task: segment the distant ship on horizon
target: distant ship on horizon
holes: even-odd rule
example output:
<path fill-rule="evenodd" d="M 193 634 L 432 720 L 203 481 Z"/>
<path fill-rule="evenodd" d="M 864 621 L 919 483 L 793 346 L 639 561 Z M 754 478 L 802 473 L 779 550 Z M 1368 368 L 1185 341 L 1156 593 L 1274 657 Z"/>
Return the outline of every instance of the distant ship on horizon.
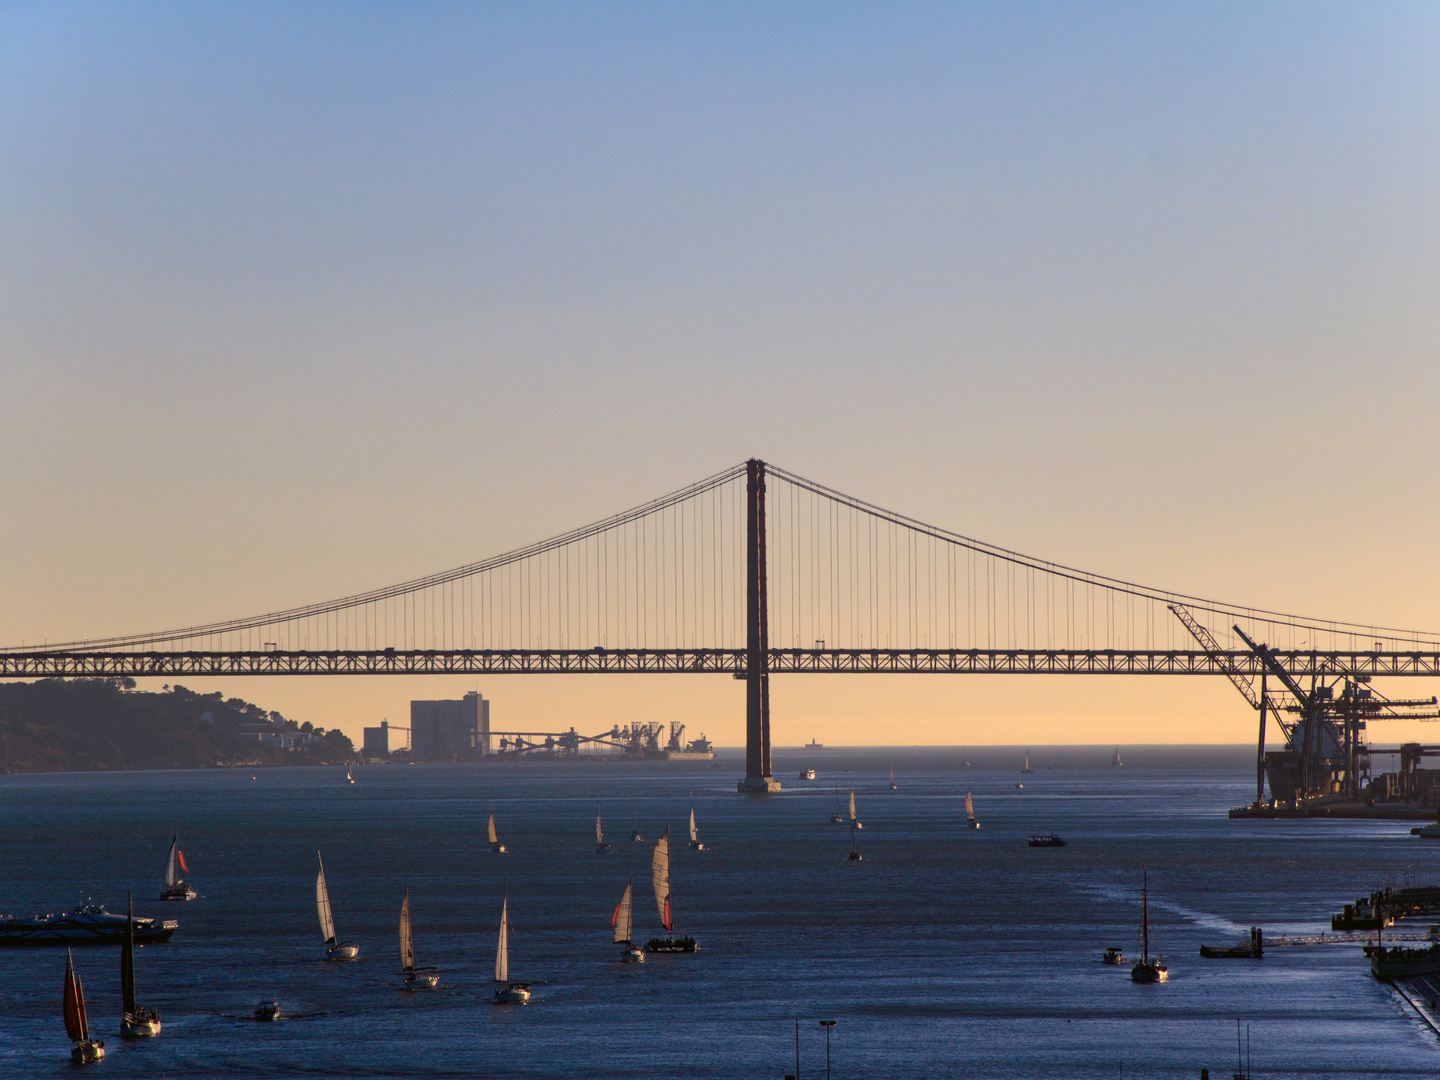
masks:
<path fill-rule="evenodd" d="M 803 749 L 810 750 L 821 750 L 825 749 L 824 745 L 816 741 L 812 737 L 812 741 L 804 746 Z"/>

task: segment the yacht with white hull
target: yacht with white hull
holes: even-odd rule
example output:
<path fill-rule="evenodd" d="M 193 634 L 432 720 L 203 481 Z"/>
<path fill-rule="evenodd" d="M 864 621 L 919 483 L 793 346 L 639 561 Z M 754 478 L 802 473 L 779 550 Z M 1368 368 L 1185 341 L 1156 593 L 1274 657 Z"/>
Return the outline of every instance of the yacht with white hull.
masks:
<path fill-rule="evenodd" d="M 613 929 L 612 940 L 615 944 L 625 946 L 620 958 L 621 962 L 634 963 L 643 963 L 645 959 L 645 952 L 632 942 L 633 922 L 632 900 L 633 892 L 633 881 L 628 883 L 625 891 L 612 916 L 612 925 Z"/>
<path fill-rule="evenodd" d="M 399 942 L 404 980 L 403 987 L 406 991 L 433 989 L 438 985 L 438 975 L 433 967 L 416 968 L 412 943 L 411 922 L 407 887 L 402 902 L 399 927 Z"/>
<path fill-rule="evenodd" d="M 123 943 L 127 924 L 126 917 L 110 913 L 101 905 L 88 904 L 68 913 L 30 916 L 0 916 L 0 946 L 40 946 L 119 945 Z M 162 920 L 147 917 L 133 919 L 132 933 L 136 944 L 149 944 L 167 941 L 178 928 L 177 920 Z"/>
<path fill-rule="evenodd" d="M 162 1025 L 158 1011 L 137 1004 L 134 971 L 133 899 L 127 905 L 127 924 L 122 947 L 121 961 L 122 1009 L 121 1035 L 128 1038 L 156 1036 L 160 1034 Z"/>
<path fill-rule="evenodd" d="M 506 884 L 498 937 L 495 972 L 495 981 L 503 985 L 495 991 L 495 1004 L 523 1004 L 531 1001 L 532 993 L 527 983 L 509 981 L 508 962 L 508 883 Z"/>
<path fill-rule="evenodd" d="M 71 1053 L 72 1063 L 79 1065 L 97 1062 L 105 1057 L 104 1039 L 92 1039 L 89 1030 L 82 983 L 73 963 L 73 956 L 68 949 L 63 995 L 63 1014 L 67 1033 L 73 1043 Z"/>
<path fill-rule="evenodd" d="M 322 859 L 320 863 L 316 884 L 317 909 L 321 932 L 326 944 L 326 961 L 352 961 L 358 959 L 358 945 L 348 941 L 339 941 L 336 935 L 332 911 Z"/>
<path fill-rule="evenodd" d="M 165 901 L 190 901 L 197 898 L 196 891 L 177 875 L 177 864 L 183 872 L 188 873 L 188 868 L 178 842 L 178 821 L 169 851 L 165 879 L 166 887 L 158 898 Z"/>

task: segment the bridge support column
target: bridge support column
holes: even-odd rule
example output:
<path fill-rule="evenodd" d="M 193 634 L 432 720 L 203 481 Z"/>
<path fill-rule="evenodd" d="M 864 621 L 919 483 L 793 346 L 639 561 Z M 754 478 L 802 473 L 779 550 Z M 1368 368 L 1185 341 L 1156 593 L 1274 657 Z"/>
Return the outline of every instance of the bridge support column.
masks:
<path fill-rule="evenodd" d="M 780 790 L 780 784 L 771 777 L 768 677 L 768 611 L 766 577 L 765 464 L 759 458 L 747 461 L 747 650 L 746 673 L 746 776 L 736 787 L 742 793 L 768 793 Z"/>

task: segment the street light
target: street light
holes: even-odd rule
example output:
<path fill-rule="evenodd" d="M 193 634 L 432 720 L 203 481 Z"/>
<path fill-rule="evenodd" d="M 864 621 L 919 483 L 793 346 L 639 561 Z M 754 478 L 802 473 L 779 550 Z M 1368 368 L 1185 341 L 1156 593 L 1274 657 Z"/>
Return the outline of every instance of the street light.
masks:
<path fill-rule="evenodd" d="M 820 1020 L 819 1025 L 825 1029 L 826 1037 L 826 1080 L 830 1080 L 830 1031 L 835 1025 L 837 1021 L 831 1020 Z"/>

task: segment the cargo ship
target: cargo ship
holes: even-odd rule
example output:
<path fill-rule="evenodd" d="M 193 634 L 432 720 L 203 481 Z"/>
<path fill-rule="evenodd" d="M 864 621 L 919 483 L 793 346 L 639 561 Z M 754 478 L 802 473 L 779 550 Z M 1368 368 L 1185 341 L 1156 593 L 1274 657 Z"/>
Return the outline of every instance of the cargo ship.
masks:
<path fill-rule="evenodd" d="M 68 913 L 26 917 L 0 915 L 0 946 L 37 946 L 122 945 L 125 936 L 126 917 L 108 912 L 102 905 L 88 904 Z M 149 944 L 167 941 L 179 926 L 174 919 L 160 920 L 138 916 L 134 921 L 134 944 Z"/>

